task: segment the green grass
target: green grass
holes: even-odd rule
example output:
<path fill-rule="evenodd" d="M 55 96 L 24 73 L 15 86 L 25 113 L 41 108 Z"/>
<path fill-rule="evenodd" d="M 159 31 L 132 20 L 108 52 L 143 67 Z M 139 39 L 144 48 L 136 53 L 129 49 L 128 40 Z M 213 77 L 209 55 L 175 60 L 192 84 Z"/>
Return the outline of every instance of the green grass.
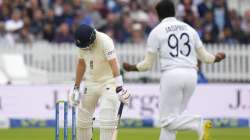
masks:
<path fill-rule="evenodd" d="M 52 129 L 41 128 L 37 129 L 21 129 L 17 128 L 19 129 L 0 129 L 0 139 L 3 140 L 54 140 L 54 130 Z M 119 130 L 119 140 L 158 140 L 160 129 L 152 128 L 132 129 L 126 129 L 124 128 Z M 211 140 L 250 140 L 250 129 L 242 129 L 238 128 L 240 129 L 213 129 L 212 132 L 213 139 Z M 177 136 L 177 140 L 196 140 L 197 138 L 196 134 L 193 132 L 179 132 Z M 99 139 L 98 130 L 95 130 L 94 140 L 98 140 Z M 62 134 L 60 139 L 61 140 L 62 140 Z"/>

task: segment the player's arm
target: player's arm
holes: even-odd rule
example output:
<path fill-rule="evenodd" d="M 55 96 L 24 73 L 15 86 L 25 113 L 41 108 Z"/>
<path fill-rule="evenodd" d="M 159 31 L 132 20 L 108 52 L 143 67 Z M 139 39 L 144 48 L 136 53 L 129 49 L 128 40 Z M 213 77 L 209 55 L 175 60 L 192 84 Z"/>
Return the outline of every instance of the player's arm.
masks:
<path fill-rule="evenodd" d="M 127 90 L 123 88 L 123 80 L 121 74 L 120 76 L 120 72 L 119 63 L 117 62 L 117 58 L 112 59 L 108 60 L 110 66 L 112 71 L 113 76 L 115 80 L 116 86 L 116 92 L 119 96 L 120 101 L 126 104 L 128 104 L 129 99 L 130 95 L 127 91 Z"/>
<path fill-rule="evenodd" d="M 114 58 L 114 59 L 109 60 L 109 64 L 111 68 L 113 76 L 116 77 L 120 76 L 119 63 L 118 65 L 117 59 Z"/>
<path fill-rule="evenodd" d="M 120 72 L 119 63 L 117 62 L 117 58 L 115 56 L 115 58 L 108 60 L 110 66 L 112 71 L 112 73 L 116 83 L 116 87 L 122 87 L 123 85 L 123 80 L 121 74 L 120 76 Z"/>
<path fill-rule="evenodd" d="M 196 49 L 197 55 L 197 56 L 199 59 L 200 60 L 204 63 L 208 64 L 212 64 L 218 62 L 219 62 L 225 58 L 225 53 L 221 52 L 219 52 L 215 55 L 214 55 L 210 53 L 203 47 L 200 47 Z"/>
<path fill-rule="evenodd" d="M 107 38 L 106 40 L 105 38 L 104 50 L 104 54 L 109 63 L 110 66 L 112 71 L 113 77 L 115 78 L 120 76 L 120 69 L 117 57 L 115 50 L 113 41 L 109 38 Z M 121 86 L 122 84 L 123 83 L 118 83 L 120 84 L 116 83 L 119 84 L 116 86 Z"/>
<path fill-rule="evenodd" d="M 76 75 L 75 86 L 79 88 L 80 84 L 82 80 L 82 78 L 85 72 L 86 67 L 85 62 L 83 58 L 79 58 L 76 71 Z"/>
<path fill-rule="evenodd" d="M 212 64 L 218 62 L 219 62 L 224 59 L 225 59 L 225 53 L 221 52 L 218 52 L 218 53 L 214 55 L 208 52 L 203 45 L 203 44 L 197 32 L 195 31 L 194 30 L 195 45 L 197 56 L 200 61 L 207 64 Z"/>
<path fill-rule="evenodd" d="M 104 48 L 104 52 L 105 56 L 109 63 L 113 76 L 115 80 L 116 86 L 116 93 L 118 94 L 119 98 L 120 101 L 126 104 L 128 104 L 128 100 L 130 96 L 130 95 L 127 91 L 127 90 L 123 88 L 123 80 L 121 75 L 120 74 L 120 69 L 117 57 L 112 39 L 108 38 L 105 41 Z"/>
<path fill-rule="evenodd" d="M 127 71 L 146 71 L 150 70 L 153 66 L 154 62 L 156 61 L 157 55 L 158 50 L 160 45 L 159 44 L 159 43 L 157 35 L 158 34 L 157 31 L 153 30 L 149 35 L 148 39 L 147 40 L 147 48 L 148 46 L 147 52 L 145 56 L 143 61 L 139 62 L 139 63 L 134 65 L 127 63 L 123 63 L 123 68 Z"/>
<path fill-rule="evenodd" d="M 156 61 L 157 55 L 156 53 L 151 52 L 147 52 L 145 56 L 143 61 L 139 62 L 139 63 L 134 65 L 127 63 L 123 63 L 123 68 L 127 71 L 146 71 L 150 70 L 153 66 L 154 62 Z"/>
<path fill-rule="evenodd" d="M 75 106 L 79 105 L 81 97 L 81 94 L 79 90 L 80 85 L 86 69 L 86 65 L 82 55 L 80 51 L 79 52 L 79 57 L 77 66 L 76 71 L 76 75 L 75 84 L 73 90 L 74 91 L 69 94 L 69 101 L 71 105 Z"/>

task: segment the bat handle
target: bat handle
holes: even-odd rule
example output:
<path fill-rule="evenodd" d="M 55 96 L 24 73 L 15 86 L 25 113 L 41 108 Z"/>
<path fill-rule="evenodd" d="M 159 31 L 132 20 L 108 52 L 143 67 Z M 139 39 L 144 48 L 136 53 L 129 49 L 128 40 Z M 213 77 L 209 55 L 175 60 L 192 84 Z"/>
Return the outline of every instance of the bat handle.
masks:
<path fill-rule="evenodd" d="M 125 104 L 121 102 L 119 108 L 118 113 L 119 119 L 121 117 L 124 105 Z"/>

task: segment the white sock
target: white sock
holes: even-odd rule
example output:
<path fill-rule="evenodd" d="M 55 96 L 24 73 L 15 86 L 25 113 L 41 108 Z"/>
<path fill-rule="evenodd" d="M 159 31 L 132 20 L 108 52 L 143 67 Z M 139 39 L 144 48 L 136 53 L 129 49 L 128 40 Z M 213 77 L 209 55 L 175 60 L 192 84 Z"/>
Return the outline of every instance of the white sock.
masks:
<path fill-rule="evenodd" d="M 92 128 L 77 128 L 77 140 L 91 140 L 92 136 Z"/>
<path fill-rule="evenodd" d="M 100 131 L 100 140 L 111 140 L 114 130 L 115 129 L 106 129 L 108 128 L 104 129 L 106 128 L 101 128 Z"/>
<path fill-rule="evenodd" d="M 174 131 L 170 131 L 165 128 L 161 128 L 160 139 L 161 140 L 175 140 L 176 138 L 176 132 Z"/>

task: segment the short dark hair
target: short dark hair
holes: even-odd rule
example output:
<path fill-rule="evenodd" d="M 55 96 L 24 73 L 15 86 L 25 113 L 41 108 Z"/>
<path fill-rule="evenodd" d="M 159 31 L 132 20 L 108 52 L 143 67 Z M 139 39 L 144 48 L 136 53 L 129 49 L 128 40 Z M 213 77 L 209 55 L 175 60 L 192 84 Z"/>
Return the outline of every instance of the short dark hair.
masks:
<path fill-rule="evenodd" d="M 162 20 L 167 17 L 174 17 L 175 15 L 175 7 L 174 3 L 170 0 L 160 0 L 162 1 L 158 2 L 155 8 L 157 12 L 159 19 L 160 20 Z"/>

